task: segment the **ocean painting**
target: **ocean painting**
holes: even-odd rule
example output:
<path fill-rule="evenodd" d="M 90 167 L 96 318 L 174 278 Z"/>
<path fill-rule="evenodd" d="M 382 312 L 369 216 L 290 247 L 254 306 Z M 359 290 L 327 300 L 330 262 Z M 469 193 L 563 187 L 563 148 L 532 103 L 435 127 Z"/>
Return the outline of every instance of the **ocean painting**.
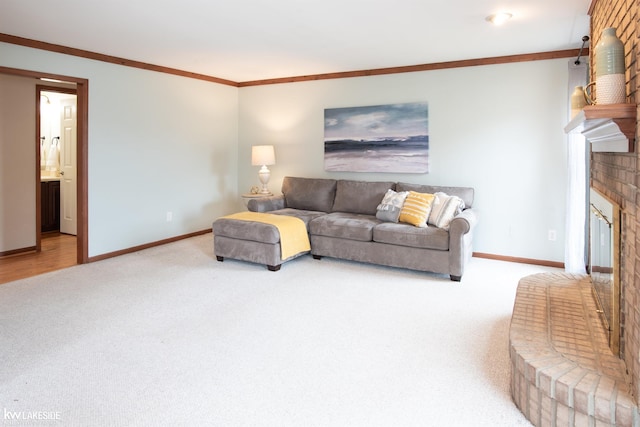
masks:
<path fill-rule="evenodd" d="M 429 173 L 428 103 L 405 103 L 386 105 L 325 109 L 324 162 L 326 171 L 416 173 Z"/>

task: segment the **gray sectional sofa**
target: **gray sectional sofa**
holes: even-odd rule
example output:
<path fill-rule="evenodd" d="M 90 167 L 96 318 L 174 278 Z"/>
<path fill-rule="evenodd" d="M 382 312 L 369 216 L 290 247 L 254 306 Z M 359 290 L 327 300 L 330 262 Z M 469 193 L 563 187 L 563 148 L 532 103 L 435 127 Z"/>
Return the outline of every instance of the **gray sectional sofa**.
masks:
<path fill-rule="evenodd" d="M 251 211 L 294 216 L 301 219 L 307 225 L 313 258 L 319 259 L 324 256 L 449 275 L 452 281 L 460 281 L 464 273 L 465 265 L 472 256 L 472 240 L 477 217 L 473 209 L 474 189 L 469 187 L 448 187 L 412 184 L 399 182 L 378 182 L 290 177 L 284 177 L 281 195 L 249 200 L 247 208 Z M 378 219 L 376 215 L 378 206 L 389 189 L 399 192 L 410 191 L 433 194 L 440 192 L 459 197 L 464 203 L 464 209 L 453 218 L 446 229 L 430 225 L 424 228 L 400 222 L 389 222 Z M 240 259 L 259 262 L 264 261 L 251 254 L 252 249 L 258 249 L 263 242 L 238 242 L 224 236 L 227 227 L 219 226 L 217 231 L 228 255 L 241 252 Z M 214 223 L 214 247 L 216 236 L 216 223 Z M 251 234 L 250 228 L 245 230 L 247 236 Z"/>

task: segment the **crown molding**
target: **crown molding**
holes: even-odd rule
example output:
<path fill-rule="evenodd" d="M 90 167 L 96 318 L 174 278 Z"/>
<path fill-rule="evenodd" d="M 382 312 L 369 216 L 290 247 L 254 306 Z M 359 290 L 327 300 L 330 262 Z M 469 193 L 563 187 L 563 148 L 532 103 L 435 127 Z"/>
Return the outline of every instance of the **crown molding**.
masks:
<path fill-rule="evenodd" d="M 572 49 L 555 51 L 526 54 L 452 61 L 408 66 L 404 66 L 365 70 L 342 72 L 329 73 L 313 75 L 289 77 L 240 82 L 238 87 L 243 87 L 284 83 L 344 78 L 374 76 L 376 75 L 395 74 L 436 70 L 477 66 L 534 61 L 573 57 L 578 55 L 580 49 Z M 583 51 L 583 56 L 588 55 L 588 48 Z"/>
<path fill-rule="evenodd" d="M 131 67 L 202 80 L 237 87 L 244 87 L 310 81 L 336 79 L 416 72 L 499 64 L 545 60 L 572 57 L 579 55 L 579 49 L 574 49 L 525 54 L 463 60 L 426 64 L 351 71 L 287 77 L 238 82 L 202 74 L 142 62 L 46 42 L 0 33 L 0 42 L 12 44 L 100 61 Z M 582 55 L 588 55 L 587 49 Z"/>
<path fill-rule="evenodd" d="M 4 42 L 17 45 L 64 54 L 95 60 L 119 65 L 142 69 L 191 78 L 237 87 L 239 83 L 211 76 L 186 71 L 142 62 L 109 55 L 94 52 L 50 43 L 6 34 L 0 32 L 0 42 Z"/>

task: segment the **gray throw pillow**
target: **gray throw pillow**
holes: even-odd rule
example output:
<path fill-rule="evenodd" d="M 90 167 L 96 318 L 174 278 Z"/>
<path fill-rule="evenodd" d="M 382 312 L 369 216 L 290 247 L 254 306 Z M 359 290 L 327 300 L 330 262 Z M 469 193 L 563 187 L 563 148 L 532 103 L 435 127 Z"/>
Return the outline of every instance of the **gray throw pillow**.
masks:
<path fill-rule="evenodd" d="M 376 217 L 383 221 L 397 223 L 403 204 L 409 193 L 408 191 L 402 192 L 396 192 L 393 190 L 389 189 L 380 203 L 377 208 Z"/>

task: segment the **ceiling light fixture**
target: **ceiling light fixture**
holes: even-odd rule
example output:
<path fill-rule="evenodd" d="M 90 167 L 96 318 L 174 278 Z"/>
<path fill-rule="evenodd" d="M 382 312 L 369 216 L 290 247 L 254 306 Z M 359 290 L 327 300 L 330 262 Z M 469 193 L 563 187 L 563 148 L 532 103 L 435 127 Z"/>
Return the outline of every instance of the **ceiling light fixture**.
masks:
<path fill-rule="evenodd" d="M 496 13 L 491 15 L 485 18 L 489 22 L 490 22 L 495 25 L 501 25 L 513 17 L 512 13 L 501 12 L 500 13 Z"/>

